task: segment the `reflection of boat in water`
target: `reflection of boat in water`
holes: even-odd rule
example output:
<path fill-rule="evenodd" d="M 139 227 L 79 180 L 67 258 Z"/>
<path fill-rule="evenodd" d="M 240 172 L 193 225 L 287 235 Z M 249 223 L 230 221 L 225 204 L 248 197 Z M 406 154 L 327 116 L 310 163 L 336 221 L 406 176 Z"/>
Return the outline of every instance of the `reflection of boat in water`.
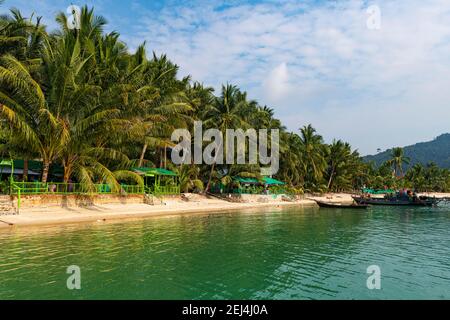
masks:
<path fill-rule="evenodd" d="M 359 203 L 349 204 L 336 203 L 317 201 L 319 200 L 315 200 L 319 207 L 324 208 L 330 208 L 349 209 L 366 209 L 370 206 L 367 204 L 357 204 Z"/>
<path fill-rule="evenodd" d="M 353 199 L 359 204 L 379 205 L 392 206 L 433 206 L 437 204 L 440 200 L 434 197 L 418 196 L 414 193 L 410 191 L 405 192 L 398 192 L 394 194 L 387 195 L 383 198 L 374 198 L 370 196 L 354 196 Z"/>

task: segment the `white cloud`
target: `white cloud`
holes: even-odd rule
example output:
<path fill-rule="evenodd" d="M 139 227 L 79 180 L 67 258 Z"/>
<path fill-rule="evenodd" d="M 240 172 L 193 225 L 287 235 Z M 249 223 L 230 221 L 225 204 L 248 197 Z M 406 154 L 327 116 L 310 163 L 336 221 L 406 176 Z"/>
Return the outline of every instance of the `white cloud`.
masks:
<path fill-rule="evenodd" d="M 447 103 L 450 99 L 450 91 L 445 89 L 450 83 L 450 26 L 447 22 L 450 18 L 450 2 L 441 0 L 419 1 L 378 1 L 382 22 L 380 30 L 370 30 L 366 27 L 368 2 L 355 0 L 317 5 L 294 2 L 270 2 L 253 5 L 235 5 L 223 10 L 216 10 L 212 4 L 187 8 L 170 7 L 146 19 L 137 38 L 148 39 L 149 47 L 159 52 L 165 52 L 182 67 L 182 71 L 217 88 L 224 82 L 231 82 L 242 87 L 263 104 L 273 104 L 278 116 L 287 123 L 290 129 L 294 130 L 311 121 L 329 141 L 334 137 L 346 139 L 365 152 L 374 152 L 377 147 L 385 148 L 432 138 L 439 133 L 450 131 L 450 109 Z"/>
<path fill-rule="evenodd" d="M 381 10 L 381 30 L 367 29 L 367 8 L 373 3 L 363 0 L 350 0 L 337 2 L 297 1 L 268 1 L 250 5 L 236 1 L 231 2 L 193 1 L 178 3 L 169 2 L 161 9 L 146 10 L 142 3 L 135 2 L 132 7 L 140 9 L 130 30 L 119 30 L 133 49 L 146 39 L 149 49 L 166 54 L 181 67 L 181 72 L 218 89 L 222 83 L 231 82 L 248 91 L 251 98 L 274 107 L 277 114 L 293 131 L 310 122 L 329 140 L 336 138 L 345 139 L 364 152 L 375 152 L 378 147 L 383 149 L 429 139 L 441 133 L 450 131 L 450 45 L 450 0 L 379 0 L 375 2 Z M 106 11 L 110 2 L 103 0 Z M 97 10 L 98 15 L 107 13 Z"/>
<path fill-rule="evenodd" d="M 270 103 L 277 103 L 282 101 L 284 97 L 289 95 L 290 88 L 289 79 L 288 68 L 286 63 L 282 63 L 276 67 L 268 74 L 267 79 L 264 80 L 263 85 L 265 96 Z"/>

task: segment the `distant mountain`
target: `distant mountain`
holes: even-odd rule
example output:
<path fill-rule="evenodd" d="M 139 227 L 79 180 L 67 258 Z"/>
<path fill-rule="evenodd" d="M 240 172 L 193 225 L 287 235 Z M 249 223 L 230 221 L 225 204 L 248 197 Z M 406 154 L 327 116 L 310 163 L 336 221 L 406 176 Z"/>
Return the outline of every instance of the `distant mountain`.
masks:
<path fill-rule="evenodd" d="M 430 162 L 435 162 L 439 166 L 443 168 L 450 168 L 450 133 L 446 133 L 438 137 L 433 141 L 418 143 L 404 148 L 405 155 L 411 159 L 411 166 L 417 163 L 421 163 L 425 165 Z M 374 161 L 378 166 L 390 158 L 392 149 L 386 151 L 375 155 L 371 155 L 364 157 L 365 162 Z"/>

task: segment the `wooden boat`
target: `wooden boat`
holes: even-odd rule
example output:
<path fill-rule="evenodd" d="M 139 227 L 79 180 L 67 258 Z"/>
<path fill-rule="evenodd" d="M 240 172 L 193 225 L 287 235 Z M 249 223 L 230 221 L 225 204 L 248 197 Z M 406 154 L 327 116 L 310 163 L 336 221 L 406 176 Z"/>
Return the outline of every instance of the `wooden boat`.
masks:
<path fill-rule="evenodd" d="M 373 198 L 358 196 L 354 196 L 353 199 L 359 204 L 377 205 L 384 206 L 418 206 L 423 207 L 436 205 L 439 201 L 438 199 L 426 197 L 418 197 L 412 198 L 396 196 L 391 197 L 379 198 Z"/>
<path fill-rule="evenodd" d="M 324 208 L 330 208 L 349 209 L 366 209 L 370 206 L 367 204 L 357 204 L 359 203 L 350 204 L 334 203 L 326 202 L 315 200 L 319 207 Z"/>

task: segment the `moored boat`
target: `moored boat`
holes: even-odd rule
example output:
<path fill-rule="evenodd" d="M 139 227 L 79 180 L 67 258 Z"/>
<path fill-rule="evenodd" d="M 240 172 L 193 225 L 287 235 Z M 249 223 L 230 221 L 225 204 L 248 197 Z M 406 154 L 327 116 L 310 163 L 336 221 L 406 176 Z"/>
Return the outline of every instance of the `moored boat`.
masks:
<path fill-rule="evenodd" d="M 367 204 L 360 204 L 356 203 L 350 204 L 336 203 L 326 202 L 315 200 L 319 207 L 326 208 L 330 208 L 349 209 L 366 209 L 370 206 Z"/>
<path fill-rule="evenodd" d="M 439 199 L 432 197 L 420 197 L 413 193 L 409 191 L 407 192 L 399 192 L 393 195 L 388 195 L 382 198 L 376 198 L 368 196 L 352 196 L 356 203 L 360 204 L 392 206 L 432 206 L 436 205 L 439 201 Z"/>

